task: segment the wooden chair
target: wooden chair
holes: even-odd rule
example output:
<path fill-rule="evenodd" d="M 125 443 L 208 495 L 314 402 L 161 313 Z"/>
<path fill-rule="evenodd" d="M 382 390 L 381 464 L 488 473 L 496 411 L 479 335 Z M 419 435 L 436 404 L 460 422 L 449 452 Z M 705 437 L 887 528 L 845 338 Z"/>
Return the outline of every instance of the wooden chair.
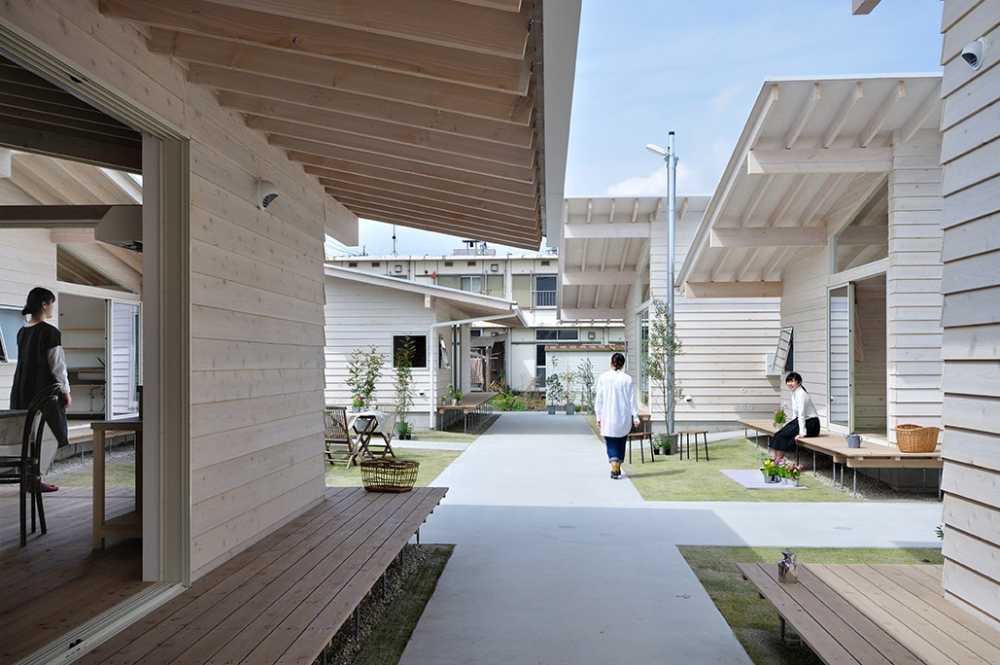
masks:
<path fill-rule="evenodd" d="M 382 458 L 389 456 L 395 458 L 395 454 L 391 446 L 394 436 L 397 418 L 397 414 L 393 412 L 387 414 L 379 430 L 373 436 L 373 440 L 369 442 L 368 450 L 375 456 Z M 382 442 L 378 443 L 373 441 L 376 436 L 380 438 Z"/>
<path fill-rule="evenodd" d="M 20 455 L 0 457 L 0 484 L 19 484 L 20 512 L 20 547 L 26 546 L 27 534 L 27 502 L 29 495 L 31 502 L 31 534 L 36 532 L 36 514 L 42 535 L 47 534 L 47 529 L 42 498 L 40 463 L 41 448 L 45 425 L 44 413 L 46 409 L 57 406 L 62 394 L 56 384 L 40 392 L 31 403 L 26 414 L 22 436 Z"/>
<path fill-rule="evenodd" d="M 655 462 L 655 450 L 652 435 L 652 423 L 650 418 L 640 416 L 640 424 L 636 427 L 627 435 L 627 439 L 629 463 L 632 464 L 632 441 L 639 441 L 641 462 L 645 464 L 644 449 L 644 442 L 649 441 L 651 457 L 651 462 Z"/>
<path fill-rule="evenodd" d="M 687 454 L 687 458 L 690 459 L 691 436 L 694 436 L 694 444 L 696 456 L 696 461 L 700 461 L 699 442 L 699 436 L 703 437 L 704 450 L 706 461 L 709 461 L 709 453 L 707 436 L 708 432 L 704 430 L 690 429 L 692 430 L 682 430 L 678 432 L 677 440 L 679 448 L 679 457 L 684 458 L 685 447 Z"/>
<path fill-rule="evenodd" d="M 324 414 L 325 434 L 325 458 L 332 465 L 343 462 L 348 468 L 354 463 L 357 453 L 357 447 L 347 424 L 347 408 L 334 406 L 325 408 Z"/>

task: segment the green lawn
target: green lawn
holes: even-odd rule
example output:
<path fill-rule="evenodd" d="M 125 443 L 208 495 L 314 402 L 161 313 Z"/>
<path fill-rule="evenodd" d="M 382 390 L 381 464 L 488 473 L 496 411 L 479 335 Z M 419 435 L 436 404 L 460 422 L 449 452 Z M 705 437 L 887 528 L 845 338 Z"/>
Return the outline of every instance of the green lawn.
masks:
<path fill-rule="evenodd" d="M 780 638 L 778 614 L 769 601 L 761 599 L 755 587 L 743 579 L 736 563 L 761 561 L 776 562 L 781 558 L 781 548 L 719 547 L 683 547 L 679 549 L 753 661 L 757 665 L 821 665 L 819 660 L 806 646 L 790 646 L 783 643 Z M 817 548 L 795 548 L 799 563 L 858 564 L 928 564 L 941 564 L 943 560 L 939 549 L 881 549 L 869 548 L 847 549 Z"/>
<path fill-rule="evenodd" d="M 862 500 L 850 496 L 848 492 L 835 489 L 809 472 L 802 473 L 801 482 L 806 488 L 797 490 L 752 490 L 744 488 L 721 473 L 722 469 L 758 469 L 765 452 L 753 446 L 745 437 L 709 443 L 710 461 L 683 460 L 676 454 L 665 457 L 658 454 L 656 463 L 641 464 L 637 444 L 633 446 L 633 464 L 624 464 L 625 473 L 646 501 L 724 501 L 795 502 L 841 502 Z M 588 421 L 597 435 L 593 416 L 588 416 Z"/>
<path fill-rule="evenodd" d="M 426 486 L 461 454 L 461 451 L 424 449 L 396 449 L 397 459 L 418 461 L 420 465 L 416 482 L 416 486 Z M 362 486 L 360 467 L 356 465 L 348 469 L 343 464 L 339 464 L 334 467 L 328 467 L 326 474 L 326 486 Z"/>
<path fill-rule="evenodd" d="M 93 470 L 89 459 L 87 465 L 76 465 L 64 471 L 52 473 L 45 476 L 45 480 L 60 487 L 71 488 L 82 488 L 93 487 Z M 117 460 L 113 460 L 105 465 L 106 487 L 128 487 L 133 488 L 135 484 L 135 468 L 134 461 L 128 460 Z"/>
<path fill-rule="evenodd" d="M 419 429 L 412 432 L 412 442 L 418 443 L 425 440 L 439 442 L 468 443 L 472 443 L 478 438 L 479 434 L 436 430 Z"/>

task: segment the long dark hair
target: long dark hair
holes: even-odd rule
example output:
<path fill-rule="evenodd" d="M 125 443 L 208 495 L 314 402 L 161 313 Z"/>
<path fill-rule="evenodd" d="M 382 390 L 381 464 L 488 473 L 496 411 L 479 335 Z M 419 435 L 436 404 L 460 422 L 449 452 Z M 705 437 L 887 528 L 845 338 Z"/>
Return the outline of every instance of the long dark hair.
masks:
<path fill-rule="evenodd" d="M 29 291 L 25 305 L 21 312 L 23 316 L 30 314 L 33 318 L 37 318 L 44 306 L 54 302 L 56 298 L 52 291 L 42 287 L 34 287 Z"/>
<path fill-rule="evenodd" d="M 793 381 L 797 382 L 799 386 L 806 390 L 803 384 L 802 376 L 798 373 L 793 371 L 787 374 L 785 380 L 786 383 Z"/>
<path fill-rule="evenodd" d="M 612 355 L 611 364 L 615 370 L 620 370 L 624 367 L 625 363 L 625 357 L 621 352 L 617 352 Z"/>

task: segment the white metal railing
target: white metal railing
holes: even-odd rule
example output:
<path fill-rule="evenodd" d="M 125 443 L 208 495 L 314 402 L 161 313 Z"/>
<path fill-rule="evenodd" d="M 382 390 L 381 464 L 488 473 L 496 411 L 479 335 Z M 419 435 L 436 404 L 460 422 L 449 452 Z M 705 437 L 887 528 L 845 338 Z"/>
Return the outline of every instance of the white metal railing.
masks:
<path fill-rule="evenodd" d="M 552 290 L 553 291 L 535 291 L 533 301 L 535 307 L 556 307 L 556 291 Z"/>

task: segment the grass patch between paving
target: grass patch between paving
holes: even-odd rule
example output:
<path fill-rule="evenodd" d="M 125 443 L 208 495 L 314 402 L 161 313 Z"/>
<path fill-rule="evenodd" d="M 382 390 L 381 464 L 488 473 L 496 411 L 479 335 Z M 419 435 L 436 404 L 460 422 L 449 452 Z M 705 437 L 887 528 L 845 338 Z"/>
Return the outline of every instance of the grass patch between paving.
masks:
<path fill-rule="evenodd" d="M 352 661 L 352 665 L 397 665 L 427 603 L 430 599 L 441 575 L 454 549 L 454 545 L 420 545 L 429 554 L 420 567 L 414 571 L 408 579 L 401 595 L 393 600 L 378 623 L 367 638 L 360 652 Z"/>
<path fill-rule="evenodd" d="M 804 645 L 788 645 L 781 641 L 778 614 L 769 600 L 761 599 L 755 587 L 743 578 L 736 564 L 762 561 L 777 562 L 781 557 L 781 548 L 679 546 L 680 551 L 752 660 L 757 665 L 821 665 L 821 661 Z M 940 564 L 944 561 L 939 549 L 821 548 L 795 548 L 799 563 L 852 564 Z"/>
<path fill-rule="evenodd" d="M 478 437 L 479 433 L 468 433 L 438 430 L 419 429 L 413 431 L 412 439 L 406 442 L 418 443 L 424 441 L 462 443 L 473 443 Z"/>
<path fill-rule="evenodd" d="M 60 487 L 71 488 L 88 488 L 93 486 L 93 472 L 92 461 L 88 456 L 86 464 L 75 464 L 70 467 L 52 472 L 45 476 L 45 480 Z M 105 468 L 106 487 L 124 487 L 135 488 L 135 467 L 134 458 L 131 454 L 126 457 L 121 455 L 113 455 L 110 461 L 106 461 Z"/>
<path fill-rule="evenodd" d="M 400 448 L 395 450 L 397 459 L 418 461 L 420 465 L 416 482 L 416 486 L 426 486 L 431 482 L 461 454 L 462 451 L 406 448 Z M 355 465 L 348 469 L 343 463 L 332 467 L 328 466 L 326 474 L 326 486 L 348 487 L 362 486 L 362 481 L 360 467 Z"/>
<path fill-rule="evenodd" d="M 641 463 L 637 442 L 633 446 L 633 464 L 625 463 L 623 467 L 627 477 L 646 501 L 736 501 L 759 502 L 844 502 L 862 500 L 851 496 L 848 492 L 832 488 L 823 480 L 806 471 L 801 475 L 801 483 L 807 489 L 785 490 L 751 490 L 743 487 L 720 472 L 724 469 L 758 469 L 765 453 L 745 438 L 739 438 L 709 442 L 710 460 L 680 459 L 676 453 L 665 457 L 658 454 L 655 463 Z M 595 434 L 601 441 L 594 416 L 588 416 L 587 420 Z"/>

